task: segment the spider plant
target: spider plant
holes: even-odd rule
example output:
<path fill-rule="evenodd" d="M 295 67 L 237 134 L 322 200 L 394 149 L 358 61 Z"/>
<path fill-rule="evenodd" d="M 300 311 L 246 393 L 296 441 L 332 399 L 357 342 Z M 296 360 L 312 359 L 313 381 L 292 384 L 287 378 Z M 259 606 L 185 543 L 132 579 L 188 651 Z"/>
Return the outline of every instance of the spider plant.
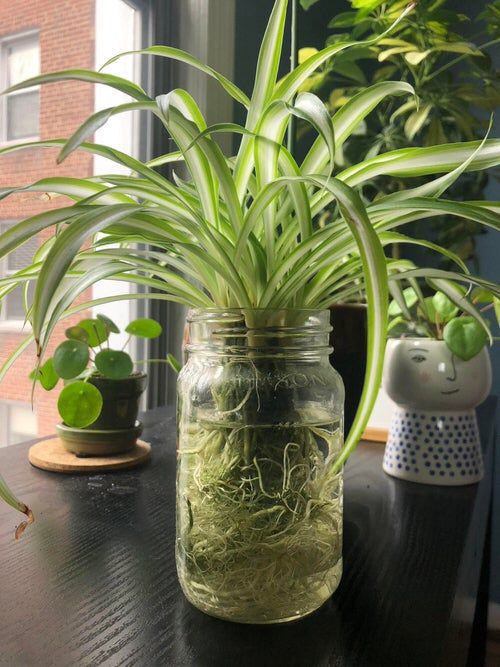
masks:
<path fill-rule="evenodd" d="M 69 79 L 108 85 L 129 95 L 132 101 L 93 114 L 70 137 L 5 146 L 0 155 L 35 148 L 58 148 L 58 163 L 77 149 L 103 156 L 130 170 L 130 175 L 106 174 L 84 179 L 62 177 L 46 178 L 25 187 L 3 187 L 1 197 L 21 191 L 58 193 L 72 199 L 71 205 L 38 214 L 15 225 L 0 237 L 0 258 L 51 226 L 56 233 L 37 250 L 31 265 L 0 281 L 0 299 L 20 285 L 25 287 L 26 315 L 33 330 L 0 371 L 0 378 L 34 339 L 40 365 L 56 323 L 63 318 L 114 299 L 162 299 L 201 308 L 228 307 L 279 309 L 325 308 L 363 289 L 368 306 L 368 345 L 366 381 L 357 416 L 337 464 L 339 468 L 353 450 L 364 429 L 379 388 L 386 339 L 388 283 L 432 276 L 445 285 L 451 279 L 479 284 L 494 291 L 496 287 L 469 276 L 462 262 L 459 272 L 431 271 L 395 261 L 387 272 L 384 246 L 396 243 L 421 243 L 394 231 L 409 221 L 445 214 L 462 216 L 499 229 L 498 206 L 491 202 L 451 202 L 439 197 L 460 171 L 479 171 L 500 162 L 500 140 L 489 140 L 398 150 L 381 154 L 343 170 L 336 169 L 335 153 L 373 109 L 389 96 L 406 96 L 414 91 L 408 83 L 395 81 L 375 84 L 355 95 L 331 117 L 321 100 L 310 92 L 299 92 L 306 79 L 339 52 L 373 41 L 336 43 L 320 51 L 280 79 L 278 75 L 288 0 L 276 0 L 261 46 L 251 99 L 228 79 L 183 50 L 155 45 L 135 53 L 181 61 L 216 79 L 223 89 L 247 110 L 245 126 L 224 123 L 209 127 L 190 93 L 177 89 L 152 99 L 138 84 L 104 72 L 110 61 L 99 71 L 69 70 L 41 75 L 12 87 L 10 91 Z M 162 122 L 179 150 L 143 162 L 118 150 L 87 141 L 113 115 L 139 110 L 152 112 Z M 445 173 L 431 184 L 367 202 L 359 196 L 364 184 L 381 176 L 409 177 Z M 318 136 L 300 164 L 283 144 L 288 126 L 294 116 L 312 125 Z M 103 278 L 139 285 L 156 291 L 96 299 L 74 305 L 76 297 Z M 233 132 L 242 137 L 236 156 L 225 156 L 215 139 L 218 132 Z M 159 165 L 183 162 L 191 178 L 170 181 L 156 170 Z M 335 201 L 335 215 L 326 225 L 318 223 L 319 213 Z M 0 494 L 16 508 L 26 511 L 3 486 Z M 28 285 L 36 283 L 32 302 L 28 302 Z"/>

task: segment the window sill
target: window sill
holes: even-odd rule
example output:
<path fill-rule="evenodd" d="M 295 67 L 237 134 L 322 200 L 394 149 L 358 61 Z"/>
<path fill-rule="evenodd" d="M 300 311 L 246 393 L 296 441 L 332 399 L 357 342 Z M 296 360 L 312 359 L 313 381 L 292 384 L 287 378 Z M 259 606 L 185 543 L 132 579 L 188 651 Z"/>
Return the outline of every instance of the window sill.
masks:
<path fill-rule="evenodd" d="M 4 321 L 0 321 L 0 333 L 17 333 L 29 335 L 32 333 L 32 328 L 30 323 L 23 320 L 6 320 Z"/>

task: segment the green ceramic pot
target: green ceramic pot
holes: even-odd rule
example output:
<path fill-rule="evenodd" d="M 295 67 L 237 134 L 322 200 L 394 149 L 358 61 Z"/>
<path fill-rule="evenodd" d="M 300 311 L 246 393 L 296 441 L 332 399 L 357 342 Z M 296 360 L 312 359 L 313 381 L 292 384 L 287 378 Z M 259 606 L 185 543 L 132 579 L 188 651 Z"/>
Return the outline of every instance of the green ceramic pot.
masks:
<path fill-rule="evenodd" d="M 116 380 L 106 378 L 96 375 L 88 379 L 100 392 L 103 398 L 103 406 L 100 416 L 85 430 L 92 429 L 109 430 L 134 428 L 138 415 L 140 398 L 147 385 L 147 377 L 145 373 L 136 373 L 128 378 Z"/>
<path fill-rule="evenodd" d="M 114 455 L 124 453 L 132 449 L 141 433 L 143 428 L 141 421 L 136 421 L 132 428 L 102 430 L 104 429 L 82 429 L 68 426 L 63 423 L 57 425 L 57 433 L 63 444 L 65 449 L 81 457 L 102 456 Z"/>

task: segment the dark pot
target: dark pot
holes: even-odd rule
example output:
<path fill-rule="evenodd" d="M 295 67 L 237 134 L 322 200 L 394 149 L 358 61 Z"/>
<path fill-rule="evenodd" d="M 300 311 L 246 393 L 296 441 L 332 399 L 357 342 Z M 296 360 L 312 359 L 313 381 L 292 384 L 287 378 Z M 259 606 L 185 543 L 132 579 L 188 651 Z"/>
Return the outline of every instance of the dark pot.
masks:
<path fill-rule="evenodd" d="M 99 418 L 87 428 L 93 430 L 105 430 L 128 429 L 134 428 L 138 415 L 140 398 L 146 386 L 147 378 L 146 373 L 138 373 L 128 378 L 117 380 L 96 376 L 90 377 L 89 382 L 99 389 L 103 398 L 103 407 Z"/>
<path fill-rule="evenodd" d="M 68 426 L 63 423 L 56 425 L 57 433 L 65 449 L 81 457 L 110 456 L 125 453 L 133 448 L 142 431 L 142 423 L 138 420 L 132 428 L 120 429 L 82 429 Z"/>
<path fill-rule="evenodd" d="M 330 345 L 334 348 L 331 357 L 331 363 L 340 374 L 343 380 L 345 388 L 345 413 L 344 430 L 346 437 L 352 425 L 360 400 L 362 392 L 366 367 L 367 323 L 367 315 L 366 304 L 336 304 L 330 308 L 332 331 L 330 335 Z"/>

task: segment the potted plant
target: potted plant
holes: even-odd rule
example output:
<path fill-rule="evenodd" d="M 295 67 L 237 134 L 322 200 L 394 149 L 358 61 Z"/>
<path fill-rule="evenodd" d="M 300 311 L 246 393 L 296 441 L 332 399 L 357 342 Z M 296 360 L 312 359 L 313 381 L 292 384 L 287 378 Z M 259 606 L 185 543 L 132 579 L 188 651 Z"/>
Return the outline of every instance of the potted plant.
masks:
<path fill-rule="evenodd" d="M 389 313 L 393 318 L 388 327 L 393 336 L 388 340 L 383 380 L 384 389 L 397 406 L 392 417 L 383 463 L 384 470 L 395 477 L 428 484 L 460 485 L 478 482 L 483 476 L 481 445 L 474 408 L 486 398 L 491 388 L 491 365 L 486 345 L 489 337 L 488 326 L 469 314 L 470 304 L 463 295 L 461 308 L 440 290 L 424 298 L 420 291 L 408 286 L 390 305 Z M 472 295 L 472 302 L 483 304 L 482 311 L 500 303 L 492 294 L 482 290 L 476 290 Z"/>
<path fill-rule="evenodd" d="M 46 390 L 53 390 L 62 378 L 66 385 L 59 394 L 58 408 L 62 421 L 57 427 L 57 432 L 65 448 L 79 456 L 102 456 L 120 454 L 132 449 L 142 431 L 142 423 L 137 420 L 140 398 L 146 386 L 146 373 L 134 371 L 134 364 L 129 354 L 122 349 L 112 349 L 109 344 L 110 333 L 119 334 L 120 330 L 112 320 L 104 315 L 98 314 L 96 318 L 83 320 L 65 331 L 66 339 L 57 346 L 53 356 L 31 374 Z M 161 325 L 154 320 L 143 318 L 131 321 L 124 331 L 130 335 L 150 339 L 155 338 L 161 334 Z"/>
<path fill-rule="evenodd" d="M 56 321 L 90 304 L 71 305 L 77 295 L 99 278 L 125 279 L 156 291 L 133 297 L 171 300 L 190 305 L 188 360 L 179 377 L 178 428 L 177 564 L 180 582 L 189 601 L 209 614 L 242 622 L 270 623 L 298 619 L 319 607 L 338 586 L 342 565 L 342 466 L 363 431 L 378 390 L 384 357 L 389 279 L 383 247 L 397 235 L 392 230 L 407 220 L 451 210 L 498 228 L 498 221 L 487 205 L 460 204 L 409 191 L 401 204 L 381 199 L 366 206 L 356 190 L 366 181 L 385 173 L 432 174 L 485 168 L 500 162 L 500 142 L 494 140 L 408 150 L 378 156 L 333 175 L 336 150 L 371 109 L 389 94 L 407 94 L 411 87 L 401 81 L 368 89 L 332 118 L 321 101 L 312 93 L 298 93 L 303 82 L 323 63 L 353 43 L 333 44 L 279 80 L 278 75 L 287 7 L 286 0 L 276 1 L 264 36 L 251 98 L 220 74 L 182 50 L 154 45 L 140 53 L 178 59 L 209 74 L 248 111 L 245 127 L 229 123 L 208 127 L 194 99 L 182 89 L 152 99 L 135 83 L 101 72 L 73 71 L 48 74 L 21 84 L 27 86 L 74 78 L 106 84 L 129 93 L 133 101 L 95 114 L 67 140 L 46 140 L 27 145 L 61 147 L 60 161 L 77 148 L 109 157 L 134 172 L 88 179 L 50 178 L 26 187 L 30 190 L 54 191 L 73 196 L 72 205 L 42 214 L 14 227 L 0 238 L 0 257 L 43 229 L 57 224 L 57 235 L 42 264 L 36 262 L 0 285 L 2 289 L 36 280 L 30 316 L 39 361 L 43 357 Z M 328 360 L 329 306 L 361 288 L 366 292 L 368 328 L 367 377 L 354 424 L 342 447 L 343 386 Z M 85 141 L 112 115 L 138 109 L 152 111 L 164 125 L 179 149 L 145 163 L 115 150 Z M 319 135 L 300 165 L 282 143 L 291 117 L 306 119 Z M 236 156 L 224 156 L 213 135 L 229 131 L 242 137 Z M 191 178 L 168 181 L 154 167 L 183 160 Z M 338 213 L 325 225 L 318 224 L 317 214 L 335 199 Z M 482 280 L 451 271 L 446 276 L 481 284 Z M 414 269 L 389 276 L 391 281 L 403 280 Z M 65 279 L 71 281 L 71 293 L 57 289 Z M 26 144 L 1 148 L 3 153 L 25 149 Z M 146 248 L 134 246 L 139 238 Z"/>

